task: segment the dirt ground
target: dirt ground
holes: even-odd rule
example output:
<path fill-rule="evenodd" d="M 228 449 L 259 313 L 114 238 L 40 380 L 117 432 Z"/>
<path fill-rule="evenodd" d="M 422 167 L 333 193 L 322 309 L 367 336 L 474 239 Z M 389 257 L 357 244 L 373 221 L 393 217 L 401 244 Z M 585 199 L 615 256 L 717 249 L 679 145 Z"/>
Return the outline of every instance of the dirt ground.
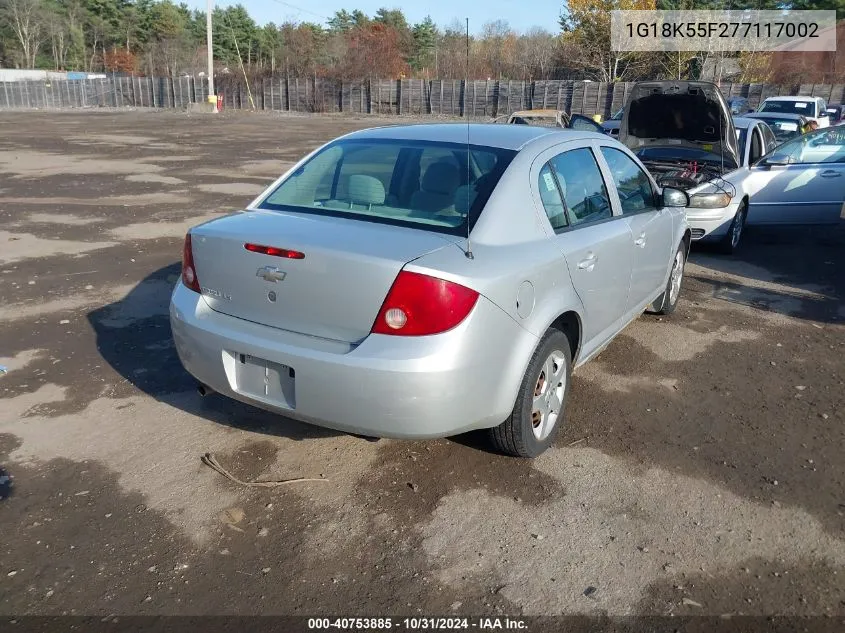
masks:
<path fill-rule="evenodd" d="M 372 441 L 306 426 L 215 396 L 200 399 L 172 349 L 167 313 L 169 294 L 179 272 L 182 238 L 188 226 L 242 206 L 300 155 L 340 133 L 385 122 L 377 119 L 283 117 L 230 113 L 215 118 L 168 112 L 5 113 L 0 114 L 0 360 L 8 369 L 0 383 L 0 615 L 67 614 L 548 615 L 794 615 L 845 618 L 845 303 L 845 230 L 749 230 L 743 250 L 733 259 L 695 248 L 677 313 L 667 318 L 644 316 L 623 332 L 599 358 L 576 373 L 566 426 L 553 449 L 531 463 L 487 453 L 482 434 L 428 442 Z M 323 477 L 329 480 L 269 489 L 238 488 L 199 462 L 208 450 L 241 478 Z"/>

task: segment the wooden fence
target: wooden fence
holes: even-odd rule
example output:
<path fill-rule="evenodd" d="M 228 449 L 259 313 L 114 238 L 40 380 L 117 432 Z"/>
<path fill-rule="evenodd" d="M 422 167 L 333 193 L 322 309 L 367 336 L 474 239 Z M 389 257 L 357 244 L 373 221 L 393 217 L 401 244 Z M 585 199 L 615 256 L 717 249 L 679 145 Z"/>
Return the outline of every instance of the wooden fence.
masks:
<path fill-rule="evenodd" d="M 250 109 L 250 95 L 257 109 L 275 111 L 391 115 L 460 117 L 487 119 L 505 115 L 520 109 L 552 108 L 590 116 L 598 114 L 606 119 L 624 105 L 632 84 L 560 80 L 536 81 L 486 80 L 481 81 L 404 79 L 400 80 L 368 80 L 345 82 L 313 78 L 267 78 L 254 81 L 249 85 L 230 76 L 216 79 L 217 93 L 222 96 L 224 108 Z M 0 82 L 0 109 L 50 109 L 100 107 L 186 108 L 189 103 L 206 101 L 209 85 L 203 78 L 185 77 L 112 77 L 104 79 L 47 81 Z M 744 96 L 754 108 L 766 97 L 780 95 L 803 95 L 824 97 L 829 103 L 845 103 L 845 84 L 809 84 L 797 86 L 723 83 L 720 87 L 725 97 Z"/>

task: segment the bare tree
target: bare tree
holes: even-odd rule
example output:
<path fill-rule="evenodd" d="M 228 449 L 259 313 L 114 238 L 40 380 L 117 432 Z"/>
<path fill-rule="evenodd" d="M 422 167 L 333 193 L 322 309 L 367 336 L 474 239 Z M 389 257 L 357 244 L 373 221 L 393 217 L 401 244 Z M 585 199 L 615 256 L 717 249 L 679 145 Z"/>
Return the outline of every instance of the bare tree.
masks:
<path fill-rule="evenodd" d="M 664 77 L 680 80 L 690 78 L 690 65 L 698 56 L 698 52 L 684 51 L 672 51 L 661 54 L 660 61 L 660 68 Z"/>
<path fill-rule="evenodd" d="M 541 79 L 547 79 L 549 78 L 557 46 L 555 37 L 551 33 L 544 29 L 539 27 L 534 27 L 528 31 L 524 38 L 527 55 L 530 67 L 529 72 L 532 78 Z"/>
<path fill-rule="evenodd" d="M 66 25 L 66 18 L 55 12 L 49 12 L 46 19 L 46 30 L 50 40 L 51 49 L 54 61 L 55 70 L 59 70 L 65 67 L 68 48 L 70 43 L 70 39 L 68 35 L 68 29 Z"/>
<path fill-rule="evenodd" d="M 44 8 L 41 0 L 4 0 L 3 6 L 6 19 L 14 33 L 20 45 L 24 67 L 34 68 L 37 55 L 43 41 L 44 27 Z"/>

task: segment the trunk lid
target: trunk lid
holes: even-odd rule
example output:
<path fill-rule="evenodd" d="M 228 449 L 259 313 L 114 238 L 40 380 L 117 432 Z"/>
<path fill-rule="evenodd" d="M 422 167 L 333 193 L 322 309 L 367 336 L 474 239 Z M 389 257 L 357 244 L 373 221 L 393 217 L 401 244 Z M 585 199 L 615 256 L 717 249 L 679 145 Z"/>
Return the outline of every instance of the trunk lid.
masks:
<path fill-rule="evenodd" d="M 204 299 L 213 310 L 250 321 L 282 329 L 355 344 L 368 335 L 384 299 L 399 272 L 406 263 L 452 243 L 447 236 L 414 229 L 331 217 L 260 210 L 240 213 L 214 220 L 191 229 L 194 264 Z M 246 250 L 247 243 L 302 252 L 304 259 L 291 259 Z"/>
<path fill-rule="evenodd" d="M 642 158 L 647 155 L 658 155 L 664 160 L 670 158 L 673 150 L 678 149 L 680 156 L 689 156 L 689 149 L 702 151 L 702 160 L 724 163 L 725 171 L 736 169 L 739 165 L 739 153 L 735 129 L 728 105 L 718 88 L 713 83 L 692 81 L 656 81 L 638 83 L 632 89 L 622 115 L 618 139 Z"/>

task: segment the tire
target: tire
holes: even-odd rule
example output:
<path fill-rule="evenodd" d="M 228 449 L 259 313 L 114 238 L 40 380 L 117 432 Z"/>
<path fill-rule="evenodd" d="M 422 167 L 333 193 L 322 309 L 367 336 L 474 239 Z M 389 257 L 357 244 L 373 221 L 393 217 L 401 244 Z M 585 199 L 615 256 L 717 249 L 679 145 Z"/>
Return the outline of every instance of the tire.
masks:
<path fill-rule="evenodd" d="M 747 206 L 744 202 L 740 207 L 735 215 L 727 233 L 718 244 L 718 249 L 721 253 L 729 255 L 734 254 L 739 246 L 741 237 L 743 233 L 747 216 Z"/>
<path fill-rule="evenodd" d="M 674 257 L 672 267 L 666 287 L 663 292 L 650 306 L 649 311 L 656 314 L 665 315 L 671 314 L 675 309 L 679 300 L 687 251 L 686 246 L 683 242 L 678 248 Z"/>
<path fill-rule="evenodd" d="M 565 407 L 571 383 L 572 360 L 570 342 L 567 336 L 562 331 L 551 329 L 543 336 L 531 359 L 520 387 L 513 411 L 507 420 L 490 431 L 492 443 L 497 450 L 508 455 L 525 458 L 536 457 L 552 445 L 564 418 Z M 545 376 L 550 373 L 558 381 L 551 389 Z M 539 401 L 540 408 L 535 408 L 535 399 Z M 551 414 L 547 409 L 551 404 Z"/>

